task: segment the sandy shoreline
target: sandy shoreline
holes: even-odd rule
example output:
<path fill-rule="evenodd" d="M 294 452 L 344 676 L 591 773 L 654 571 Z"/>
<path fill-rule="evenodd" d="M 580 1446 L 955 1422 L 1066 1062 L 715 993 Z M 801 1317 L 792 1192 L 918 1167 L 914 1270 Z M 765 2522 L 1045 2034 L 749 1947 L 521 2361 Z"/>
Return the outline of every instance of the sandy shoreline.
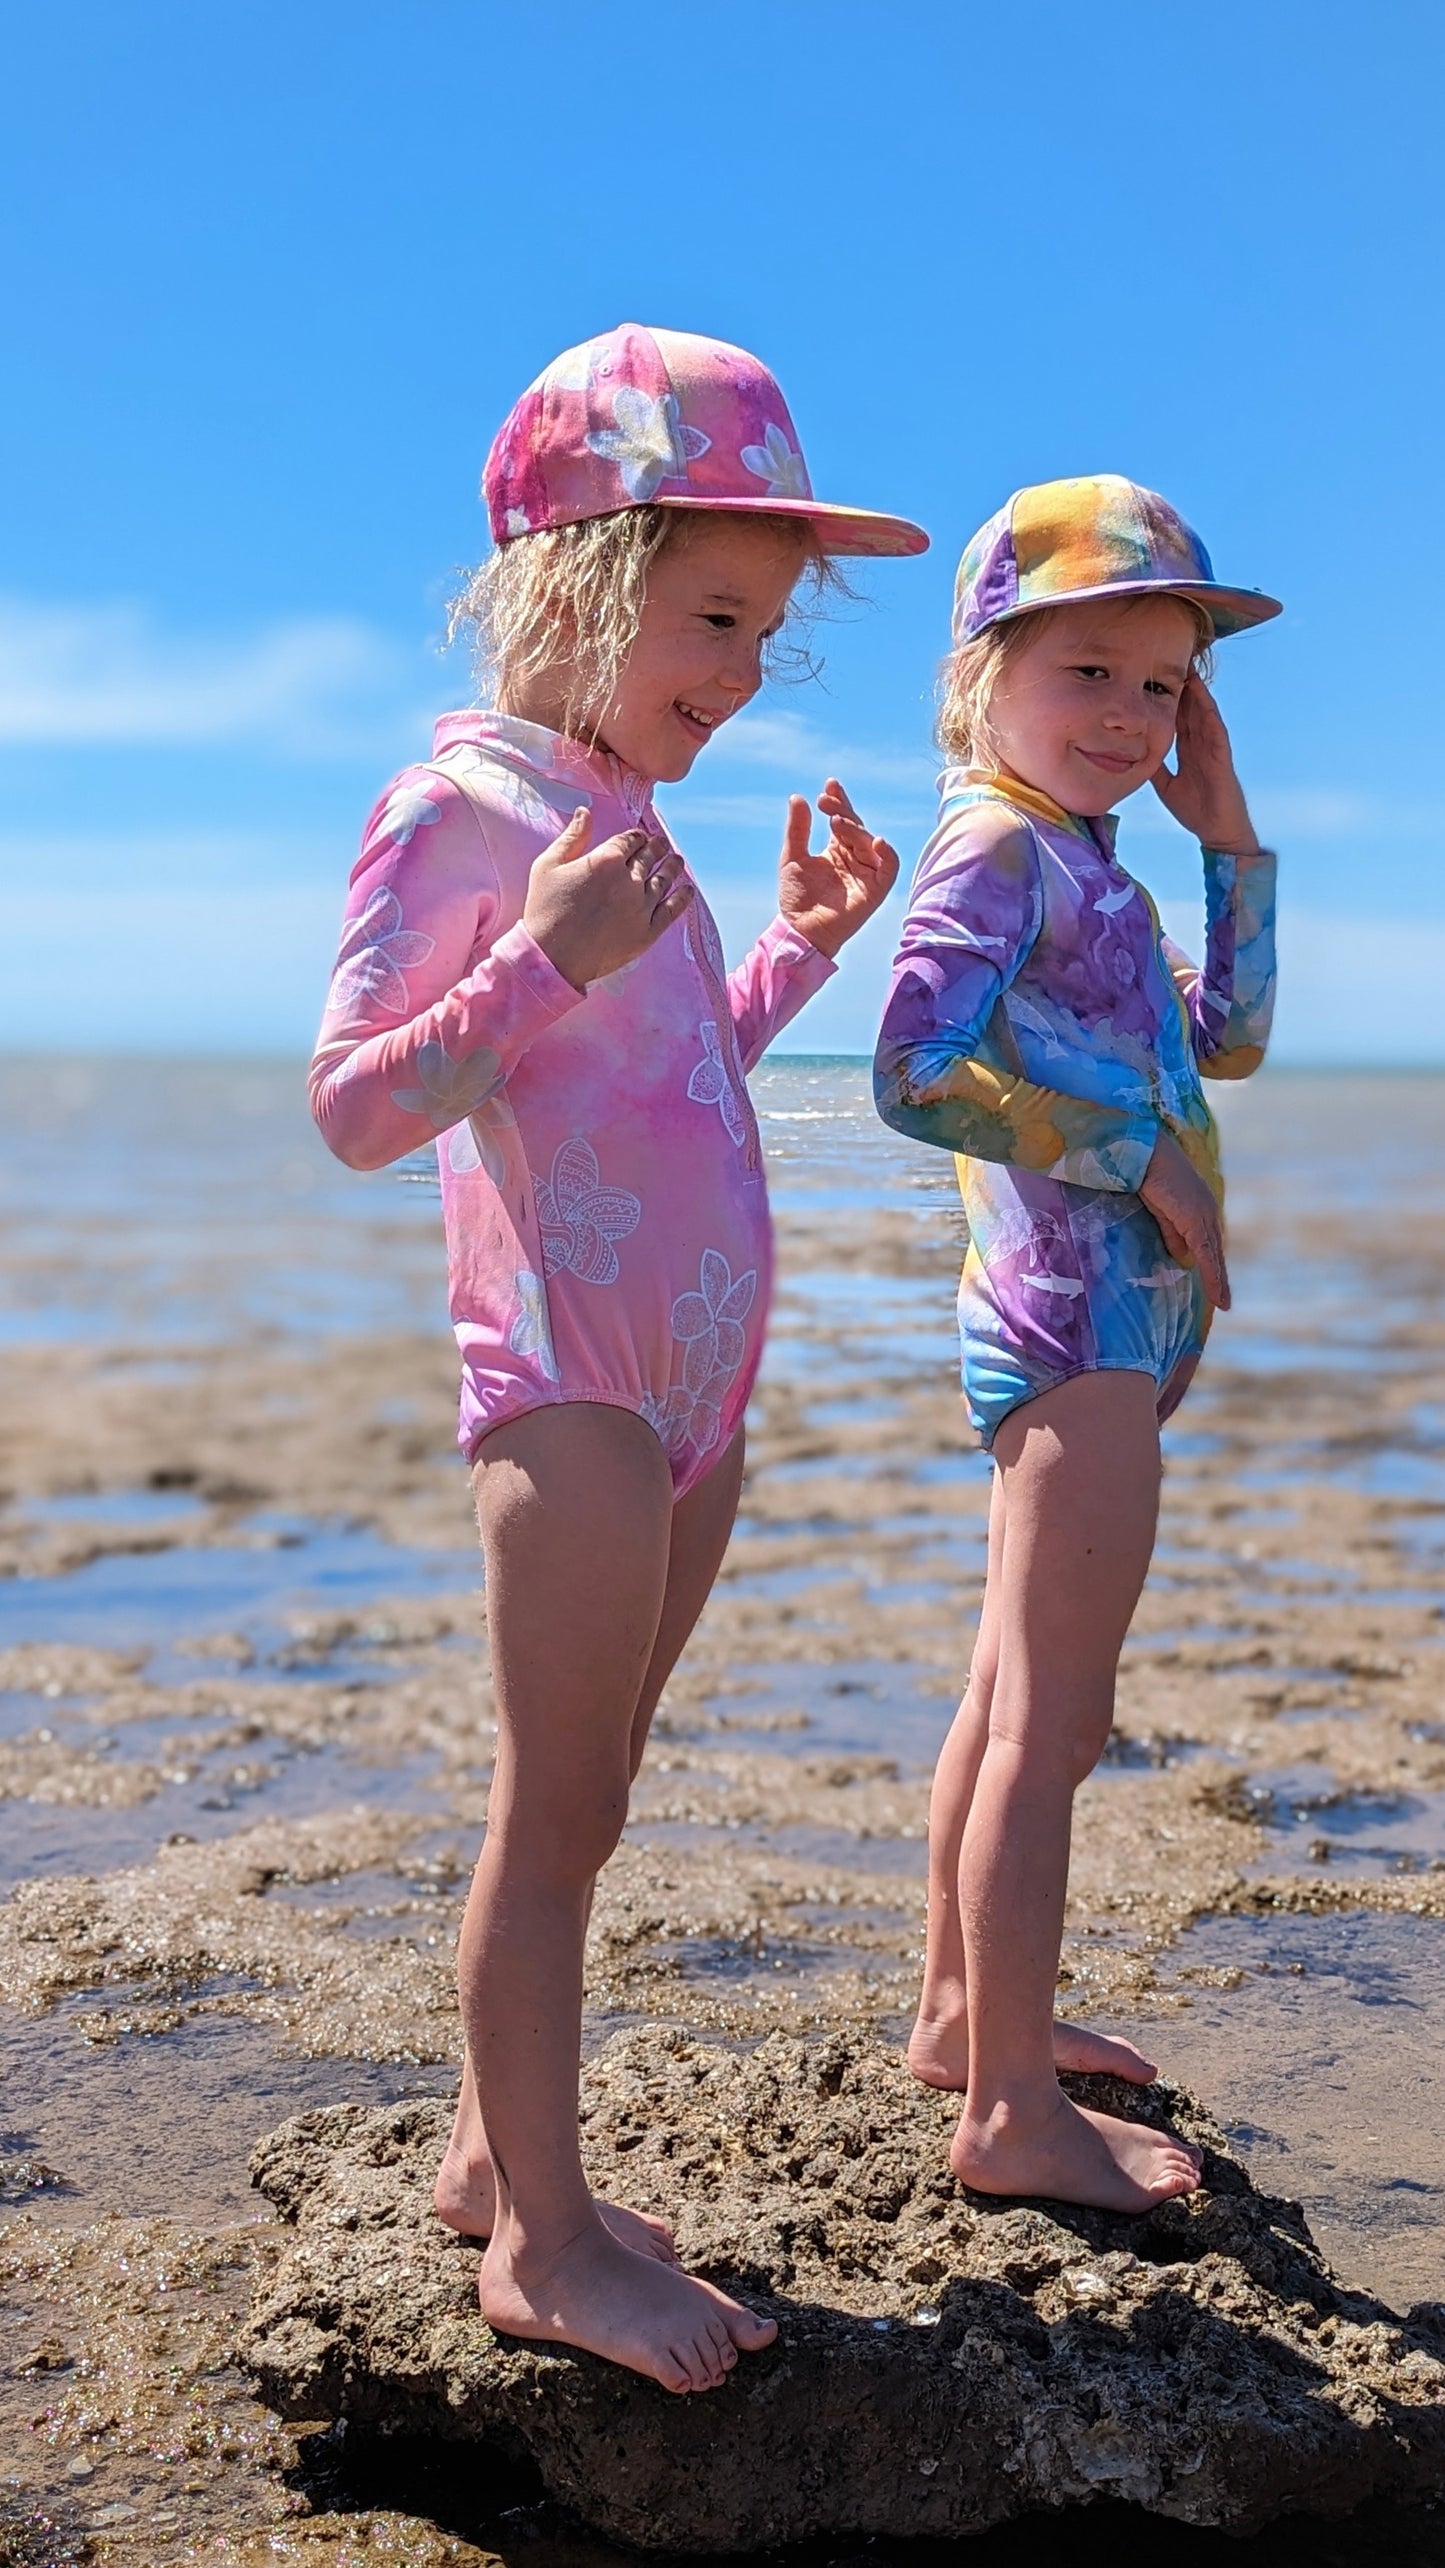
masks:
<path fill-rule="evenodd" d="M 40 1357 L 18 1321 L 0 1352 L 0 1790 L 6 1800 L 8 1901 L 0 1905 L 0 2024 L 7 2056 L 3 2281 L 21 2352 L 0 2396 L 15 2507 L 54 2498 L 59 2532 L 117 2561 L 283 2557 L 343 2559 L 362 2517 L 311 2518 L 285 2480 L 288 2439 L 225 2370 L 229 2328 L 271 2234 L 242 2191 L 248 2142 L 300 2102 L 444 2090 L 457 2056 L 449 1947 L 486 1797 L 490 1710 L 449 1346 L 420 1301 L 426 1213 L 379 1195 L 364 1220 L 375 1326 L 285 1325 L 255 1306 L 255 1281 L 279 1255 L 310 1269 L 337 1219 L 303 1187 L 254 1254 L 194 1225 L 151 1297 L 115 1208 L 81 1199 L 48 1241 L 20 1222 L 5 1275 L 14 1312 L 95 1279 L 101 1322 Z M 1346 2277 L 1394 2302 L 1445 2297 L 1435 2060 L 1445 2022 L 1445 1474 L 1445 1203 L 1417 1184 L 1371 1227 L 1286 1184 L 1271 1202 L 1244 1130 L 1234 1256 L 1267 1324 L 1220 1334 L 1171 1444 L 1159 1557 L 1129 1643 L 1111 1755 L 1081 1795 L 1062 1995 L 1072 2012 L 1146 2025 L 1162 2059 L 1238 2124 L 1263 2181 L 1304 2198 L 1318 2239 Z M 958 1692 L 979 1585 L 988 1481 L 958 1408 L 947 1353 L 956 1214 L 935 1171 L 850 1127 L 813 1148 L 785 1105 L 776 1128 L 781 1290 L 738 1535 L 698 1637 L 668 1693 L 623 1850 L 603 1883 L 589 1970 L 593 2036 L 644 2017 L 730 2040 L 832 2027 L 897 2035 L 916 1980 L 928 1763 Z M 156 1324 L 190 1255 L 193 1302 L 223 1316 L 212 1343 Z M 412 2525 L 408 2558 L 474 2560 L 476 2546 Z M 126 2130 L 145 2127 L 139 2200 L 126 2182 Z M 1285 1355 L 1268 1361 L 1268 1305 L 1286 1312 Z M 265 1106 L 251 1147 L 265 1185 Z M 139 1324 L 103 1324 L 118 1295 Z"/>

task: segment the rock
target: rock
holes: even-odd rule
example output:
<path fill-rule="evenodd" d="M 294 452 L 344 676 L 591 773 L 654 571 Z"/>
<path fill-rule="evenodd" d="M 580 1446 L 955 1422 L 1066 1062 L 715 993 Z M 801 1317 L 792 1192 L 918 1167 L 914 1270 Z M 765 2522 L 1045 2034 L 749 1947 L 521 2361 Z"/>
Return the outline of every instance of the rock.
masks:
<path fill-rule="evenodd" d="M 1258 2195 L 1202 2110 L 1179 2089 L 1070 2080 L 1087 2100 L 1175 2127 L 1204 2146 L 1206 2184 L 1194 2197 L 1130 2219 L 1045 2203 L 1005 2205 L 961 2190 L 947 2171 L 950 2100 L 918 2087 L 898 2054 L 862 2037 L 771 2038 L 747 2055 L 651 2028 L 617 2035 L 583 2074 L 583 2150 L 596 2188 L 672 2218 L 685 2263 L 772 2310 L 780 2340 L 713 2394 L 683 2400 L 591 2356 L 494 2337 L 476 2308 L 476 2248 L 447 2234 L 430 2213 L 430 2188 L 450 2117 L 437 2100 L 303 2114 L 258 2144 L 252 2177 L 297 2233 L 254 2308 L 241 2357 L 283 2416 L 479 2444 L 532 2458 L 550 2494 L 604 2533 L 646 2548 L 717 2552 L 829 2534 L 939 2537 L 971 2533 L 1030 2509 L 1120 2499 L 1188 2523 L 1246 2532 L 1287 2511 L 1341 2513 L 1372 2496 L 1438 2490 L 1445 2477 L 1445 2349 L 1430 2311 L 1411 2322 L 1333 2282 L 1296 2206 Z"/>

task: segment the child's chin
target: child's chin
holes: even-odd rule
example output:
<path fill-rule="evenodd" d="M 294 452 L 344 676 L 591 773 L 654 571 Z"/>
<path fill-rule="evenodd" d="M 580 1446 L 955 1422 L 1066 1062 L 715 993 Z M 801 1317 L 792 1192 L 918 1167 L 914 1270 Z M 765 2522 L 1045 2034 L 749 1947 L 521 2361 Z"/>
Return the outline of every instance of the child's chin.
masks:
<path fill-rule="evenodd" d="M 656 783 L 678 782 L 686 778 L 701 751 L 707 744 L 704 739 L 692 744 L 684 742 L 670 743 L 664 748 L 660 743 L 649 759 L 647 771 Z"/>

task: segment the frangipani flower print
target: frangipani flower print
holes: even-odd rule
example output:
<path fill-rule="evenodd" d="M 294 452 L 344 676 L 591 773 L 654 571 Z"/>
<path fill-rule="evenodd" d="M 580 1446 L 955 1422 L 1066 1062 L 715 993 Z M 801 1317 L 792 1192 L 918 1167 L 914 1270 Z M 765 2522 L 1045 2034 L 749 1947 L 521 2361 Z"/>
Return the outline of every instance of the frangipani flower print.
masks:
<path fill-rule="evenodd" d="M 391 1091 L 391 1102 L 406 1112 L 425 1115 L 436 1132 L 458 1124 L 489 1098 L 503 1076 L 500 1060 L 494 1051 L 484 1046 L 460 1061 L 453 1060 L 438 1039 L 421 1044 L 415 1057 L 418 1087 Z"/>
<path fill-rule="evenodd" d="M 724 1060 L 722 1042 L 716 1022 L 709 1018 L 699 1022 L 698 1032 L 705 1056 L 691 1072 L 686 1094 L 694 1102 L 718 1107 L 724 1126 L 735 1146 L 741 1146 L 745 1138 L 745 1126 L 731 1076 Z"/>
<path fill-rule="evenodd" d="M 534 1191 L 547 1275 L 570 1271 L 583 1281 L 603 1285 L 615 1283 L 621 1269 L 613 1242 L 634 1232 L 643 1213 L 640 1197 L 626 1190 L 602 1186 L 597 1155 L 584 1137 L 575 1136 L 560 1146 L 553 1159 L 550 1181 L 534 1177 Z"/>
<path fill-rule="evenodd" d="M 749 473 L 767 484 L 767 496 L 806 500 L 812 495 L 803 455 L 791 446 L 784 430 L 775 423 L 769 423 L 762 443 L 741 447 L 740 460 Z"/>
<path fill-rule="evenodd" d="M 401 905 L 393 891 L 384 885 L 372 893 L 360 915 L 349 923 L 341 940 L 338 963 L 326 1004 L 329 1014 L 353 1007 L 365 1009 L 370 1001 L 387 1012 L 403 1016 L 410 1005 L 405 973 L 425 962 L 435 948 L 432 936 L 405 930 Z"/>
<path fill-rule="evenodd" d="M 724 1402 L 744 1359 L 747 1341 L 743 1323 L 751 1309 L 757 1289 L 756 1270 L 748 1270 L 734 1281 L 727 1257 L 712 1248 L 702 1254 L 699 1291 L 681 1294 L 673 1303 L 671 1317 L 673 1338 L 683 1347 L 683 1382 L 670 1388 L 662 1398 L 646 1401 L 642 1410 L 674 1461 L 691 1445 L 700 1454 L 710 1451 L 719 1439 Z"/>
<path fill-rule="evenodd" d="M 751 1309 L 757 1286 L 756 1270 L 748 1270 L 734 1281 L 726 1256 L 711 1248 L 702 1254 L 699 1291 L 681 1294 L 673 1303 L 671 1317 L 673 1335 L 685 1348 L 683 1375 L 685 1387 L 696 1395 L 712 1394 L 719 1374 L 729 1382 L 742 1363 L 746 1342 L 742 1323 Z"/>
<path fill-rule="evenodd" d="M 432 827 L 441 818 L 438 804 L 419 788 L 408 785 L 397 788 L 390 796 L 382 812 L 379 828 L 398 847 L 408 847 L 418 827 Z"/>
<path fill-rule="evenodd" d="M 510 1329 L 508 1343 L 513 1353 L 533 1361 L 549 1382 L 557 1383 L 559 1376 L 552 1340 L 544 1280 L 534 1272 L 521 1271 L 514 1277 L 514 1288 L 520 1307 Z"/>
<path fill-rule="evenodd" d="M 455 1127 L 447 1138 L 447 1165 L 459 1175 L 481 1168 L 495 1186 L 502 1186 L 506 1173 L 506 1136 L 517 1131 L 517 1118 L 504 1094 L 498 1091 L 466 1120 Z"/>
<path fill-rule="evenodd" d="M 613 396 L 614 428 L 590 430 L 586 444 L 600 457 L 615 464 L 628 497 L 639 504 L 650 500 L 664 480 L 686 479 L 689 463 L 709 451 L 710 438 L 681 421 L 676 394 L 653 395 L 623 384 Z"/>
<path fill-rule="evenodd" d="M 448 1238 L 450 1315 L 461 1357 L 459 1445 L 470 1462 L 495 1426 L 556 1402 L 601 1400 L 650 1418 L 668 1450 L 679 1497 L 717 1460 L 744 1411 L 761 1350 L 770 1252 L 766 1193 L 745 1070 L 834 968 L 778 917 L 730 975 L 700 895 L 678 930 L 584 993 L 563 977 L 524 924 L 534 864 L 579 802 L 592 807 L 594 844 L 638 822 L 647 786 L 608 754 L 514 717 L 475 711 L 442 720 L 431 762 L 406 769 L 379 799 L 351 885 L 336 980 L 345 1007 L 326 1018 L 312 1071 L 313 1112 L 338 1158 L 365 1171 L 413 1161 L 437 1168 Z M 590 395 L 590 424 L 610 425 L 614 384 Z M 384 812 L 414 833 L 399 847 L 378 824 Z M 765 406 L 746 433 L 783 413 Z"/>

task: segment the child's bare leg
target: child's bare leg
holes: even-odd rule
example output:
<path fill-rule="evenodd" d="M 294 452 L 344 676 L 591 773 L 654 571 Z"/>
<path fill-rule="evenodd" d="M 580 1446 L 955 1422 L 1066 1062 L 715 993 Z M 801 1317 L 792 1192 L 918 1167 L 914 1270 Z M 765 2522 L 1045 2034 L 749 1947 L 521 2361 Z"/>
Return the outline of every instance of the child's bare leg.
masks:
<path fill-rule="evenodd" d="M 441 2221 L 464 2236 L 485 2243 L 495 2225 L 497 2198 L 496 2180 L 469 2054 L 464 2060 L 462 2081 L 453 2126 L 434 2186 L 434 2206 Z M 677 2263 L 671 2228 L 664 2219 L 596 2196 L 596 2211 L 613 2234 L 635 2250 Z"/>
<path fill-rule="evenodd" d="M 740 1427 L 721 1461 L 672 1508 L 667 1578 L 660 1622 L 632 1727 L 630 1773 L 637 1776 L 655 1708 L 714 1584 L 735 1520 L 744 1460 L 744 1433 Z M 490 2237 L 496 2213 L 496 2184 L 471 2062 L 467 2055 L 453 2130 L 436 2180 L 435 2205 L 440 2218 L 462 2234 L 482 2240 Z M 614 2234 L 636 2249 L 676 2262 L 672 2233 L 661 2218 L 598 2199 L 598 2213 Z"/>
<path fill-rule="evenodd" d="M 987 1739 L 997 1668 L 1002 1591 L 1005 1502 L 1002 1472 L 995 1472 L 991 1497 L 985 1594 L 966 1692 L 940 1755 L 930 1796 L 928 1905 L 924 1981 L 908 2051 L 909 2064 L 921 2081 L 946 2090 L 962 2091 L 968 2085 L 968 2020 L 961 1873 L 964 1834 Z M 1152 2081 L 1157 2067 L 1132 2044 L 1063 2019 L 1054 2019 L 1053 2042 L 1055 2068 L 1117 2075 L 1140 2085 Z"/>
<path fill-rule="evenodd" d="M 459 1964 L 464 2020 L 496 2173 L 498 2212 L 479 2278 L 483 2312 L 505 2331 L 578 2345 L 639 2370 L 676 2392 L 716 2386 L 744 2351 L 766 2345 L 776 2330 L 721 2292 L 621 2243 L 599 2218 L 582 2176 L 576 2128 L 583 1941 L 590 1884 L 615 1845 L 626 1815 L 633 1724 L 661 1623 L 671 1547 L 672 1489 L 664 1455 L 652 1431 L 629 1411 L 574 1404 L 533 1413 L 488 1437 L 478 1468 L 500 1728 L 487 1836 L 464 1918 Z"/>
<path fill-rule="evenodd" d="M 990 2193 L 1042 2195 L 1128 2211 L 1195 2188 L 1198 2154 L 1156 2130 L 1077 2108 L 1059 2088 L 1053 2059 L 1052 2008 L 1063 1922 L 1073 1793 L 1102 1750 L 1112 1717 L 1118 1654 L 1149 1565 L 1157 1514 L 1159 1459 L 1154 1382 L 1145 1374 L 1104 1372 L 1077 1377 L 1016 1411 L 995 1440 L 1005 1494 L 997 1657 L 988 1733 L 962 1842 L 962 1899 L 970 2036 L 969 2087 L 951 2157 L 960 2179 Z"/>

